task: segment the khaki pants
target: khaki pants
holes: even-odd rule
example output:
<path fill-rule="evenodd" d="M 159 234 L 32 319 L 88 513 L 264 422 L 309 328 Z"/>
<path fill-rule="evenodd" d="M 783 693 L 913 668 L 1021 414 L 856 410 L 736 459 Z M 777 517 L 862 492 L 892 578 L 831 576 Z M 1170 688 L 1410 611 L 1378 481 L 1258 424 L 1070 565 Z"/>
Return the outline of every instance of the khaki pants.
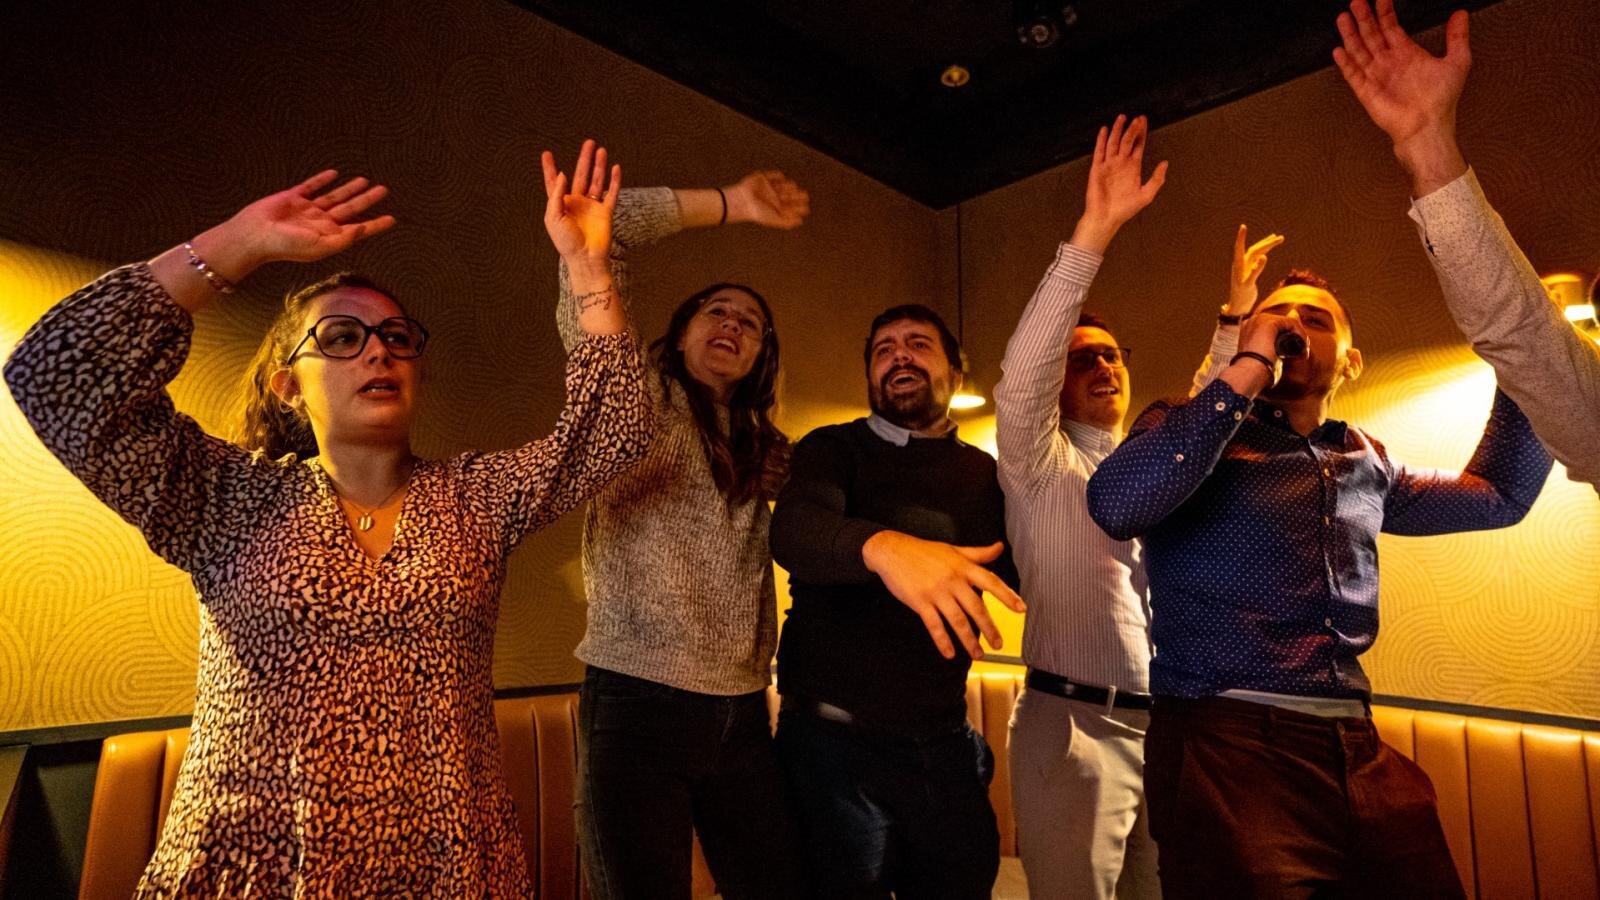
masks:
<path fill-rule="evenodd" d="M 1031 897 L 1040 900 L 1091 898 L 1154 898 L 1159 896 L 1156 849 L 1148 829 L 1143 786 L 1143 742 L 1149 714 L 1145 711 L 1106 708 L 1028 690 L 1017 701 L 1011 721 L 1008 748 L 1019 847 Z"/>

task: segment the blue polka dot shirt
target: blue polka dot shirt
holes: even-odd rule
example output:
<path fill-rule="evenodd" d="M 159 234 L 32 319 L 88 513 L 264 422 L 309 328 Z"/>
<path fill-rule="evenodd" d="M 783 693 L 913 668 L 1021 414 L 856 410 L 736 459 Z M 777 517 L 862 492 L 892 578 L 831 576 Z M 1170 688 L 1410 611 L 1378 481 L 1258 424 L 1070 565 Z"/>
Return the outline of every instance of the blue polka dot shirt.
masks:
<path fill-rule="evenodd" d="M 1156 402 L 1138 417 L 1125 442 L 1102 463 L 1086 489 L 1090 515 L 1113 539 L 1143 539 L 1152 613 L 1152 692 L 1198 698 L 1237 688 L 1310 697 L 1370 698 L 1370 684 L 1358 661 L 1378 634 L 1378 533 L 1428 535 L 1508 526 L 1520 521 L 1536 498 L 1553 464 L 1521 411 L 1498 390 L 1484 435 L 1464 473 L 1409 468 L 1390 460 L 1382 444 L 1358 428 L 1330 419 L 1304 438 L 1289 427 L 1287 413 L 1264 401 L 1253 402 L 1219 379 L 1186 403 Z"/>

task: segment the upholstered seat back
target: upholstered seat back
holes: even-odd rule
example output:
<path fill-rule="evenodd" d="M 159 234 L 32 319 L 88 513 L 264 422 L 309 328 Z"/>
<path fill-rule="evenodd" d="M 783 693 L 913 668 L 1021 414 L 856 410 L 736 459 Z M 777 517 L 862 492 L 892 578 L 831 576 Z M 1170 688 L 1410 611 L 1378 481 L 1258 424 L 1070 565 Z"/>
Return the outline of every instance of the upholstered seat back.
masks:
<path fill-rule="evenodd" d="M 1429 775 L 1435 787 L 1441 821 L 1468 896 L 1483 898 L 1600 898 L 1600 733 L 1376 706 L 1373 717 L 1384 740 L 1417 762 Z"/>
<path fill-rule="evenodd" d="M 1469 896 L 1484 898 L 1600 898 L 1600 732 L 1586 732 L 1377 706 L 1373 714 L 1384 739 L 1420 764 L 1434 782 L 1445 832 Z M 566 693 L 496 701 L 495 709 L 507 781 L 517 805 L 527 860 L 539 897 L 578 900 L 583 896 L 573 807 L 576 767 L 576 694 Z M 105 741 L 95 788 L 80 897 L 123 899 L 131 894 L 159 836 L 187 739 L 185 729 L 114 736 Z M 1021 675 L 986 673 L 969 678 L 967 698 L 969 718 L 995 750 L 996 770 L 990 793 L 1000 827 L 1002 853 L 1017 854 L 1005 741 L 1010 711 L 1021 686 Z M 695 855 L 695 897 L 709 896 L 713 889 L 697 847 Z M 769 708 L 776 720 L 777 694 L 769 690 Z"/>

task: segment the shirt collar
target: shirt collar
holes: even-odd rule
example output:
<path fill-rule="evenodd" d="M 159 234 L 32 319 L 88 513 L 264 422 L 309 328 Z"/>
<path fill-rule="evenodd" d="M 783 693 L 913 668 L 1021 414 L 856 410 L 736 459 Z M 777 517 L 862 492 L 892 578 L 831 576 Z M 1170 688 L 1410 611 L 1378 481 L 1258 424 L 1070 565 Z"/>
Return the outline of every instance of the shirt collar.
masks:
<path fill-rule="evenodd" d="M 906 446 L 913 437 L 927 439 L 955 438 L 956 424 L 947 420 L 948 429 L 936 435 L 926 435 L 901 427 L 874 413 L 867 418 L 868 427 L 881 439 L 901 447 Z"/>
<path fill-rule="evenodd" d="M 1107 429 L 1063 417 L 1060 424 L 1061 430 L 1065 432 L 1071 443 L 1095 459 L 1102 459 L 1115 449 L 1121 438 L 1120 428 Z"/>
<path fill-rule="evenodd" d="M 1263 423 L 1294 434 L 1285 410 L 1265 400 L 1256 399 L 1251 415 Z M 1347 436 L 1348 425 L 1344 420 L 1327 419 L 1307 436 L 1309 441 L 1343 445 Z"/>

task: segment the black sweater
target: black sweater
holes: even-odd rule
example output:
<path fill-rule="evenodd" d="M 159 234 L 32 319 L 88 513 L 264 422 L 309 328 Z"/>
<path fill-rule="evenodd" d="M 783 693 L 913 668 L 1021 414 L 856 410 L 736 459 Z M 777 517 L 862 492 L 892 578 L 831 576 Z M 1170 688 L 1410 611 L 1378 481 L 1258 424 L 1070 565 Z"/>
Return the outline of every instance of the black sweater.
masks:
<path fill-rule="evenodd" d="M 792 603 L 778 652 L 779 691 L 842 707 L 871 727 L 902 734 L 923 735 L 958 728 L 965 714 L 965 680 L 972 661 L 952 632 L 958 656 L 944 660 L 919 618 L 886 589 L 861 559 L 862 544 L 876 532 L 887 529 L 962 546 L 986 546 L 1005 538 L 1004 505 L 993 458 L 955 438 L 914 438 L 903 448 L 876 435 L 863 418 L 849 423 L 816 429 L 795 446 L 789 483 L 777 499 L 770 535 L 774 559 L 790 573 Z M 990 568 L 1013 587 L 1018 583 L 1009 548 Z"/>

